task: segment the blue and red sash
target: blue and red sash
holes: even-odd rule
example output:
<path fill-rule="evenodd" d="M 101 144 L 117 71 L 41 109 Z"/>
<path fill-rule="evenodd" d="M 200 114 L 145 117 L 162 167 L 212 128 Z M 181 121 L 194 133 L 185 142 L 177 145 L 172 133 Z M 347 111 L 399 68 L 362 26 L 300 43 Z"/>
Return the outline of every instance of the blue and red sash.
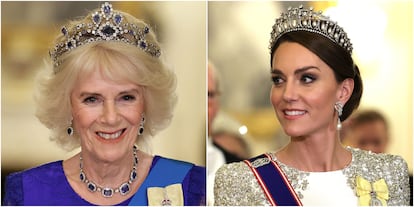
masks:
<path fill-rule="evenodd" d="M 248 160 L 243 161 L 249 166 L 256 178 L 259 184 L 263 190 L 269 202 L 274 206 L 302 206 L 302 204 L 288 180 L 278 164 L 267 154 L 264 154 Z"/>

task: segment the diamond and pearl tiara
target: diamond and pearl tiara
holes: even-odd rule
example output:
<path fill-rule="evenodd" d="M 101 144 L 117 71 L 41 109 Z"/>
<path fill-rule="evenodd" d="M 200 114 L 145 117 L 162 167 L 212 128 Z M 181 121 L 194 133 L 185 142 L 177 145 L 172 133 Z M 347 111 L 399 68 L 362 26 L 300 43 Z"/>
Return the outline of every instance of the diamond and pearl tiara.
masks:
<path fill-rule="evenodd" d="M 277 18 L 272 28 L 270 43 L 269 48 L 271 51 L 273 46 L 282 35 L 294 31 L 306 31 L 319 34 L 329 39 L 340 46 L 344 49 L 351 55 L 352 53 L 352 44 L 346 34 L 342 27 L 341 27 L 335 22 L 331 20 L 326 16 L 322 15 L 322 11 L 316 12 L 311 8 L 308 10 L 303 8 L 302 5 L 297 8 L 289 8 L 287 13 L 282 13 L 280 18 Z"/>
<path fill-rule="evenodd" d="M 82 45 L 97 41 L 121 41 L 139 48 L 151 56 L 158 58 L 161 54 L 160 48 L 156 44 L 146 40 L 146 35 L 150 32 L 150 28 L 146 25 L 141 26 L 123 21 L 125 20 L 121 13 L 113 10 L 111 3 L 106 2 L 101 5 L 101 9 L 86 18 L 80 23 L 76 24 L 73 28 L 62 27 L 61 31 L 64 38 L 59 42 L 55 46 L 49 53 L 52 60 L 57 67 L 61 64 L 59 57 L 71 50 Z"/>

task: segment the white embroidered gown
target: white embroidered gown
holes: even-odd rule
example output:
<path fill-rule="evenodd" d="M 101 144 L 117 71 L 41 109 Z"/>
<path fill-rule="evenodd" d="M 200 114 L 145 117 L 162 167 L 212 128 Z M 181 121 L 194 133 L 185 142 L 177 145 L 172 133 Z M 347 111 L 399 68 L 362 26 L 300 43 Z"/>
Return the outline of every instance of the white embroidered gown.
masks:
<path fill-rule="evenodd" d="M 273 158 L 281 167 L 301 201 L 303 205 L 322 206 L 358 206 L 358 198 L 355 190 L 356 186 L 355 179 L 358 175 L 371 182 L 384 178 L 389 190 L 389 198 L 386 205 L 409 205 L 409 201 L 410 195 L 408 170 L 406 162 L 399 156 L 384 154 L 377 154 L 362 150 L 346 147 L 352 154 L 352 160 L 350 164 L 342 170 L 327 172 L 304 172 L 286 165 L 277 160 L 275 156 Z M 252 206 L 269 206 L 270 204 L 263 192 L 250 168 L 243 161 L 222 166 L 216 173 L 215 188 L 214 192 L 215 196 L 215 205 Z"/>

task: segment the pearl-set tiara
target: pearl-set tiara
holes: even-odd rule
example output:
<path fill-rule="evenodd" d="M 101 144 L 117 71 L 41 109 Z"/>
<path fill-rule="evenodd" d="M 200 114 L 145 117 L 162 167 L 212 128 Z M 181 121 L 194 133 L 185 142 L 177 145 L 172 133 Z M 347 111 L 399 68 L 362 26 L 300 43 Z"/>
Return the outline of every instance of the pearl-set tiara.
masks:
<path fill-rule="evenodd" d="M 72 28 L 62 27 L 61 31 L 65 39 L 59 42 L 55 46 L 49 53 L 52 60 L 55 66 L 59 66 L 61 62 L 59 59 L 63 54 L 77 47 L 96 41 L 121 41 L 134 46 L 142 50 L 151 56 L 158 58 L 161 54 L 160 48 L 157 45 L 146 40 L 146 35 L 150 32 L 150 28 L 146 25 L 140 26 L 130 23 L 124 21 L 124 17 L 118 12 L 113 10 L 111 3 L 106 2 L 101 5 L 101 9 L 91 15 L 82 22 L 76 25 Z"/>
<path fill-rule="evenodd" d="M 282 35 L 294 31 L 306 31 L 319 34 L 329 39 L 340 46 L 344 49 L 351 55 L 352 53 L 352 44 L 345 31 L 335 22 L 331 20 L 326 16 L 322 15 L 321 11 L 317 12 L 313 11 L 313 8 L 308 9 L 304 9 L 302 5 L 297 8 L 289 8 L 287 12 L 281 14 L 281 17 L 276 19 L 272 29 L 270 43 L 269 48 L 271 51 L 273 46 Z"/>

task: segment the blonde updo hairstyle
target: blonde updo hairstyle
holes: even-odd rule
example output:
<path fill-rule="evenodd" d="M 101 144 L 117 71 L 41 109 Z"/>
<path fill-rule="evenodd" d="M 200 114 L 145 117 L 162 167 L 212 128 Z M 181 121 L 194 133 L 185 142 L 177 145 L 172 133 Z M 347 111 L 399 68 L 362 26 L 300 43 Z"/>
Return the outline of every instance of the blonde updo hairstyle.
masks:
<path fill-rule="evenodd" d="M 58 145 L 67 150 L 71 150 L 80 146 L 80 138 L 74 127 L 74 136 L 68 136 L 67 129 L 71 124 L 72 110 L 70 97 L 77 81 L 81 77 L 86 77 L 94 71 L 98 69 L 107 78 L 114 81 L 128 81 L 140 86 L 143 88 L 144 107 L 145 118 L 144 131 L 142 135 L 138 136 L 136 141 L 139 146 L 147 146 L 150 137 L 154 136 L 158 132 L 168 126 L 173 116 L 173 111 L 177 98 L 175 90 L 176 88 L 176 78 L 175 74 L 171 69 L 167 67 L 164 61 L 161 57 L 154 57 L 137 47 L 120 41 L 96 41 L 75 48 L 63 54 L 59 58 L 62 64 L 55 66 L 52 60 L 46 60 L 46 66 L 44 70 L 39 73 L 37 81 L 38 86 L 35 94 L 36 108 L 36 116 L 40 121 L 44 125 L 51 130 L 51 140 L 56 141 Z M 126 13 L 117 11 L 122 14 L 124 21 L 144 27 L 145 23 Z M 153 31 L 151 31 L 145 36 L 146 41 L 159 46 L 159 44 Z M 79 21 L 73 21 L 66 27 L 69 30 L 81 22 L 86 22 L 87 16 Z M 61 33 L 56 39 L 55 43 L 66 41 L 65 38 Z M 92 15 L 93 11 L 88 15 Z"/>

